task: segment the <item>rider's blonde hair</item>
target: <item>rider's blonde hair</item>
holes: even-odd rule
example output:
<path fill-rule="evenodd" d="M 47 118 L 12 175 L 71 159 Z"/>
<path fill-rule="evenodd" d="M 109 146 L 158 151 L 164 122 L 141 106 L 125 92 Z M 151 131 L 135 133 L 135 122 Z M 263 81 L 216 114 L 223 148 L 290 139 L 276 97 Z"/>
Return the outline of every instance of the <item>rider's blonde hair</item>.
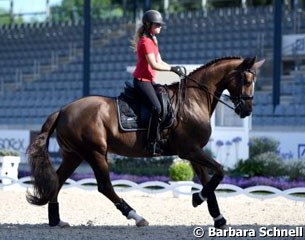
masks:
<path fill-rule="evenodd" d="M 135 51 L 133 52 L 137 52 L 137 46 L 140 38 L 145 32 L 145 30 L 144 25 L 141 25 L 137 30 L 135 34 L 131 40 L 130 43 L 131 41 L 131 48 Z"/>
<path fill-rule="evenodd" d="M 141 36 L 145 35 L 151 38 L 155 43 L 157 46 L 157 41 L 156 37 L 151 35 L 150 33 L 150 29 L 152 25 L 152 23 L 147 24 L 149 25 L 141 25 L 137 30 L 135 34 L 131 40 L 131 48 L 135 51 L 133 52 L 137 52 L 137 47 L 139 40 Z"/>

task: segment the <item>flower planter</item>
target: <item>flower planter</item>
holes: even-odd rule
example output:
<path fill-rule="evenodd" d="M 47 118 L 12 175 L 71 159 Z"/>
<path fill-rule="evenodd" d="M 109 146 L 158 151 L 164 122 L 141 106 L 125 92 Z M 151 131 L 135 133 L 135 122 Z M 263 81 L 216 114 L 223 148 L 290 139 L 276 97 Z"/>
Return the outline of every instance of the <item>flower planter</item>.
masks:
<path fill-rule="evenodd" d="M 13 179 L 18 180 L 18 169 L 20 161 L 20 157 L 18 156 L 0 156 L 0 178 L 3 177 L 9 177 Z M 11 184 L 12 182 L 12 180 L 8 179 L 2 179 L 4 178 L 0 179 L 2 182 L 2 184 Z"/>

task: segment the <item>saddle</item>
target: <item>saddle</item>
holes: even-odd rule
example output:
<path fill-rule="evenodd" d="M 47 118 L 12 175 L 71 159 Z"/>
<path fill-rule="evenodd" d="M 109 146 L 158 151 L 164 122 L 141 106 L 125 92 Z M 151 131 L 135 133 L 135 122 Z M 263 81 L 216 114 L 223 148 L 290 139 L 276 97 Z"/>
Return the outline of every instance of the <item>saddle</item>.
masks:
<path fill-rule="evenodd" d="M 135 89 L 132 83 L 126 81 L 124 90 L 116 99 L 117 103 L 117 107 L 119 123 L 121 130 L 126 131 L 132 131 L 147 130 L 151 113 L 151 109 L 144 104 L 139 92 Z M 160 128 L 162 129 L 169 128 L 173 123 L 174 119 L 174 115 L 172 110 L 167 92 L 165 87 L 161 85 L 156 85 L 155 88 L 157 95 L 162 107 Z"/>

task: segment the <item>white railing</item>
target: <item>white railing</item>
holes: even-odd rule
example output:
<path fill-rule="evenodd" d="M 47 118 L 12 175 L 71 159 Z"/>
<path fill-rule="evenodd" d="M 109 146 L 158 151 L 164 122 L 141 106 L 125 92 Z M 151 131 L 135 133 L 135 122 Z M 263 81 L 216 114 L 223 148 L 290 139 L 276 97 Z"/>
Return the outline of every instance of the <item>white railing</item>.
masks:
<path fill-rule="evenodd" d="M 222 197 L 228 197 L 240 195 L 242 194 L 253 198 L 262 199 L 267 199 L 281 196 L 294 201 L 305 201 L 305 187 L 291 188 L 292 189 L 282 190 L 268 186 L 256 186 L 243 189 L 237 186 L 229 184 L 220 184 L 217 189 L 217 196 Z M 149 194 L 156 194 L 171 191 L 176 195 L 190 195 L 194 192 L 200 191 L 203 187 L 201 185 L 193 182 L 171 182 L 170 184 L 158 181 L 151 181 L 138 184 L 128 180 L 115 180 L 111 182 L 117 192 L 125 192 L 137 190 Z M 69 178 L 63 188 L 78 188 L 91 191 L 96 191 L 97 187 L 96 179 L 91 178 L 75 181 Z M 31 177 L 25 177 L 18 180 L 7 177 L 0 177 L 0 179 L 7 179 L 11 180 L 11 183 L 5 184 L 0 183 L 0 190 L 3 189 L 7 190 L 16 188 L 23 189 L 32 188 Z M 187 186 L 193 190 L 188 192 L 181 188 Z"/>

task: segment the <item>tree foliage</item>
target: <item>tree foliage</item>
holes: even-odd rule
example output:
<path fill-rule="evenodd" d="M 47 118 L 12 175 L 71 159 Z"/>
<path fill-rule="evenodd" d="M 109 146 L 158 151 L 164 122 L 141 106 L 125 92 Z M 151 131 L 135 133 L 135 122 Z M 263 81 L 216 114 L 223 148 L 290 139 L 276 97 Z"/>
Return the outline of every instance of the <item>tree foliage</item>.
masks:
<path fill-rule="evenodd" d="M 7 25 L 11 24 L 11 18 L 10 13 L 6 10 L 2 8 L 0 8 L 0 25 Z M 22 16 L 15 16 L 14 19 L 14 23 L 17 24 L 23 23 L 23 19 Z"/>
<path fill-rule="evenodd" d="M 51 8 L 52 18 L 53 21 L 77 21 L 82 19 L 83 15 L 84 1 L 82 0 L 63 0 L 61 5 L 55 6 Z M 119 17 L 123 15 L 123 11 L 122 7 L 118 3 L 118 1 L 104 0 L 91 0 L 91 19 L 100 19 L 112 17 Z"/>
<path fill-rule="evenodd" d="M 0 25 L 5 24 L 9 24 L 10 22 L 10 18 L 9 14 L 5 9 L 1 8 L 0 9 Z"/>
<path fill-rule="evenodd" d="M 120 17 L 124 15 L 133 15 L 135 9 L 139 10 L 143 8 L 143 0 L 91 0 L 91 19 L 103 19 L 107 18 Z M 51 19 L 55 22 L 68 22 L 78 21 L 83 19 L 83 10 L 84 0 L 62 0 L 61 4 L 55 6 L 51 6 Z M 200 10 L 202 9 L 202 1 L 186 0 L 183 1 L 179 0 L 170 0 L 169 5 L 168 12 L 172 13 L 177 12 Z M 216 1 L 208 1 L 207 8 L 238 7 L 241 7 L 241 0 L 236 1 L 232 0 L 218 0 Z M 0 24 L 11 24 L 11 20 L 8 10 L 0 9 Z M 164 2 L 163 0 L 151 0 L 151 8 L 158 10 L 163 12 Z M 267 5 L 272 4 L 272 0 L 253 0 L 248 2 L 249 5 Z M 14 18 L 14 23 L 22 23 L 23 21 L 22 15 Z M 34 17 L 29 21 L 34 22 L 39 20 Z"/>

